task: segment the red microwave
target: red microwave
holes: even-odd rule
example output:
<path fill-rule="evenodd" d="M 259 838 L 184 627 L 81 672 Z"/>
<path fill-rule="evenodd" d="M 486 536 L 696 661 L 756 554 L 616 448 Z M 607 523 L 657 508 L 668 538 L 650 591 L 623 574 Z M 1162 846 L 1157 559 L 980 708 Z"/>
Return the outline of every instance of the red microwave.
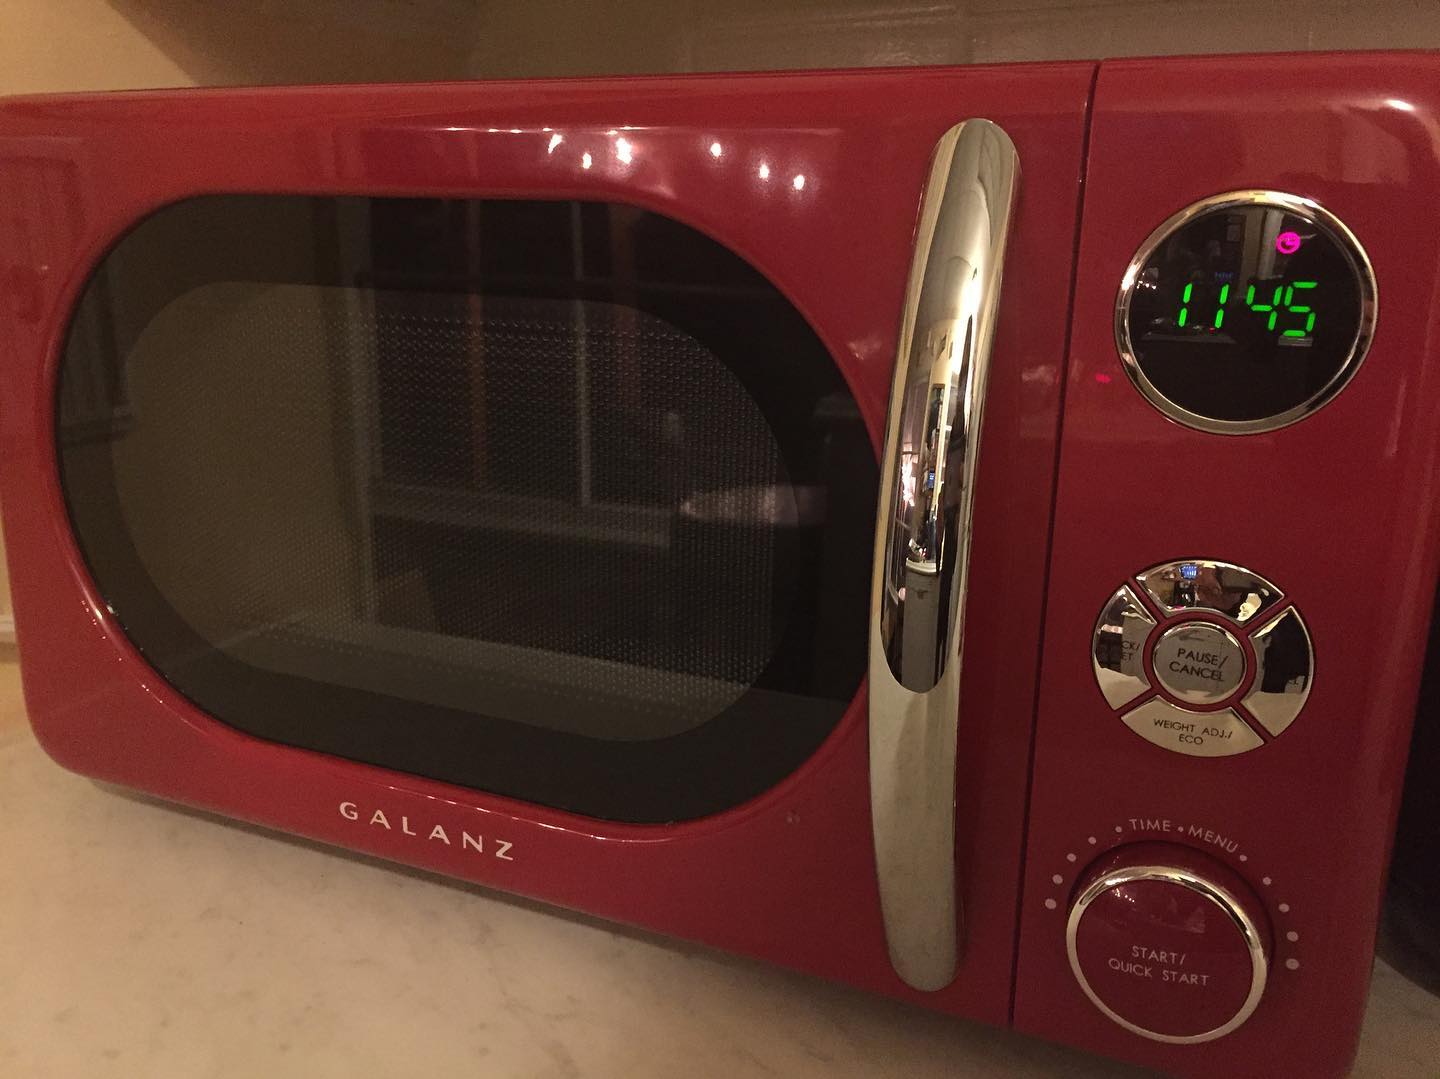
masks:
<path fill-rule="evenodd" d="M 41 743 L 66 768 L 182 802 L 1185 1075 L 1340 1075 L 1355 1046 L 1440 555 L 1439 222 L 1440 63 L 1431 55 L 1179 59 L 941 70 L 181 92 L 16 99 L 0 106 L 0 325 L 4 517 L 28 710 Z"/>

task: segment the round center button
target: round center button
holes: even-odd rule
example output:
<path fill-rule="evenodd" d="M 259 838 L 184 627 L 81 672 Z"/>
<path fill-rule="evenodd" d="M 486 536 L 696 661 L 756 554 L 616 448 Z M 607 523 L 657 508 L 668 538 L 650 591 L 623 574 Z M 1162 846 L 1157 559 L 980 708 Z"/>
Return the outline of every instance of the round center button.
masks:
<path fill-rule="evenodd" d="M 1165 689 L 1181 701 L 1197 704 L 1214 704 L 1230 696 L 1238 689 L 1245 675 L 1245 654 L 1238 639 L 1220 625 L 1198 620 L 1173 627 L 1161 635 L 1154 648 L 1153 663 L 1156 678 Z"/>

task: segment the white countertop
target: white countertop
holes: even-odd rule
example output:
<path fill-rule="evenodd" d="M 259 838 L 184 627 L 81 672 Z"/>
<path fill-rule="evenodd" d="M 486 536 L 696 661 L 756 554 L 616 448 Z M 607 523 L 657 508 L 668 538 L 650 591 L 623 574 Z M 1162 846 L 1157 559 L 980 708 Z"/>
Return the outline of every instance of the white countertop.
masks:
<path fill-rule="evenodd" d="M 18 1076 L 480 1076 L 742 1079 L 752 1076 L 1125 1076 L 1140 1072 L 1006 1032 L 956 1020 L 755 962 L 607 925 L 473 887 L 130 797 L 64 772 L 46 758 L 25 726 L 14 663 L 0 662 L 0 1076 Z M 1440 1075 L 1440 1003 L 1382 965 L 1377 968 L 1356 1076 L 1426 1079 Z"/>

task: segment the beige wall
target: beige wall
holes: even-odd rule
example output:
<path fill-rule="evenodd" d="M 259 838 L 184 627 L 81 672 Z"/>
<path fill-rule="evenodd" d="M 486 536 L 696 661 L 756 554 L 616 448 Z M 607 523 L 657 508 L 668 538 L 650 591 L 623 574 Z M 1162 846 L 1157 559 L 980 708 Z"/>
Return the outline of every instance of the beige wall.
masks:
<path fill-rule="evenodd" d="M 1212 51 L 1440 46 L 1440 4 L 1425 0 L 1299 0 L 1188 2 L 1173 0 L 808 0 L 613 0 L 609 3 L 539 0 L 510 4 L 471 0 L 137 0 L 0 0 L 0 94 L 110 88 L 423 79 L 1004 61 Z M 10 613 L 9 585 L 0 573 L 0 620 Z"/>
<path fill-rule="evenodd" d="M 1440 5 L 1427 0 L 1187 0 L 727 0 L 613 0 L 609 3 L 539 0 L 511 4 L 472 0 L 139 0 L 3 0 L 0 4 L 0 92 L 213 84 L 398 80 L 890 64 L 983 62 L 1189 52 L 1376 47 L 1435 47 L 1440 44 Z"/>

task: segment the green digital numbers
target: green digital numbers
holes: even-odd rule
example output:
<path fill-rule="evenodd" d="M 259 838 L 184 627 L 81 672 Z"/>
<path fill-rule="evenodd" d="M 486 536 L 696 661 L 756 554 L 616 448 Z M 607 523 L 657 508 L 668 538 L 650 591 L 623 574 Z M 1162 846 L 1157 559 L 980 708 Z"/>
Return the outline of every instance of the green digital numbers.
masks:
<path fill-rule="evenodd" d="M 1246 301 L 1251 311 L 1261 314 L 1268 314 L 1267 329 L 1273 331 L 1276 327 L 1278 315 L 1277 307 L 1280 303 L 1284 287 L 1276 285 L 1269 303 L 1255 303 L 1256 292 L 1256 286 L 1252 284 L 1247 289 Z"/>
<path fill-rule="evenodd" d="M 1316 314 L 1308 304 L 1295 303 L 1296 298 L 1305 299 L 1304 291 L 1316 289 L 1319 282 L 1309 280 L 1294 282 L 1288 285 L 1276 285 L 1269 296 L 1269 302 L 1256 302 L 1257 288 L 1252 284 L 1247 288 L 1246 302 L 1251 311 L 1265 315 L 1267 330 L 1275 332 L 1282 316 L 1297 316 L 1299 324 L 1287 327 L 1281 331 L 1281 336 L 1288 338 L 1306 338 L 1313 332 L 1316 321 Z"/>
<path fill-rule="evenodd" d="M 1317 316 L 1310 306 L 1294 303 L 1298 292 L 1302 295 L 1298 298 L 1307 299 L 1303 294 L 1303 290 L 1311 290 L 1317 287 L 1317 281 L 1296 281 L 1285 288 L 1284 297 L 1285 310 L 1287 314 L 1302 316 L 1303 328 L 1293 326 L 1282 331 L 1283 337 L 1303 338 L 1312 334 Z"/>
<path fill-rule="evenodd" d="M 1271 286 L 1250 284 L 1245 291 L 1245 305 L 1252 312 L 1263 317 L 1268 332 L 1278 331 L 1283 338 L 1307 338 L 1314 332 L 1317 314 L 1308 303 L 1308 291 L 1317 288 L 1318 282 L 1312 279 Z M 1204 300 L 1196 296 L 1195 282 L 1189 282 L 1182 289 L 1181 303 L 1175 320 L 1177 327 L 1204 326 Z M 1215 331 L 1223 328 L 1232 290 L 1231 284 L 1227 283 L 1220 287 L 1210 325 Z"/>

